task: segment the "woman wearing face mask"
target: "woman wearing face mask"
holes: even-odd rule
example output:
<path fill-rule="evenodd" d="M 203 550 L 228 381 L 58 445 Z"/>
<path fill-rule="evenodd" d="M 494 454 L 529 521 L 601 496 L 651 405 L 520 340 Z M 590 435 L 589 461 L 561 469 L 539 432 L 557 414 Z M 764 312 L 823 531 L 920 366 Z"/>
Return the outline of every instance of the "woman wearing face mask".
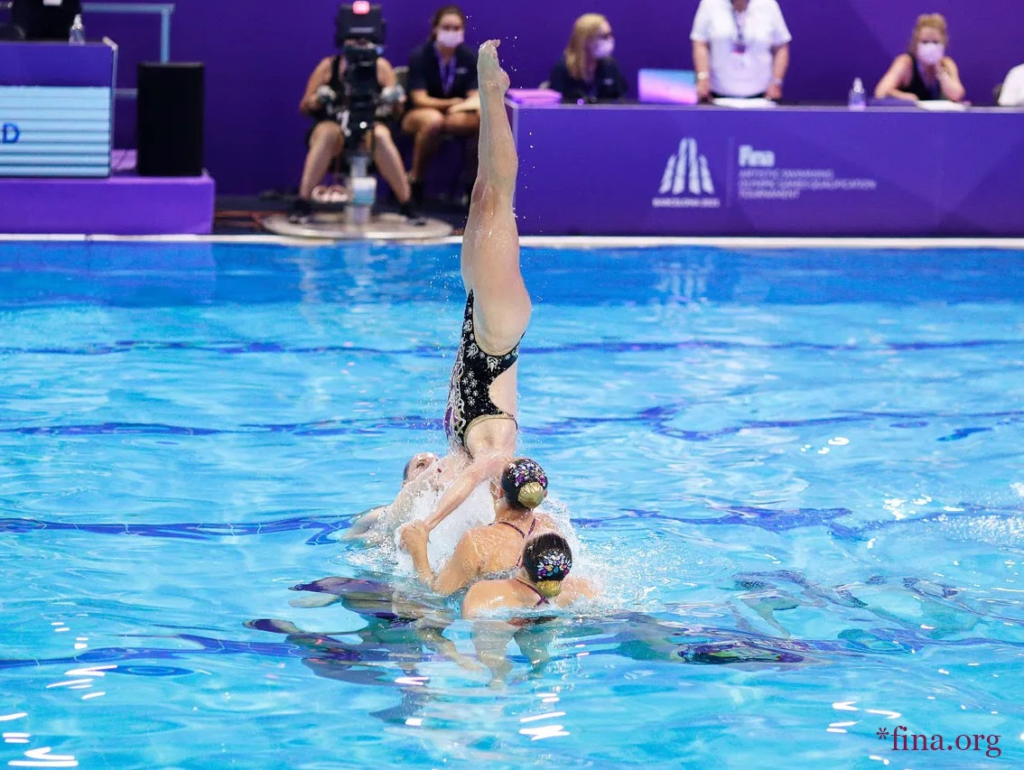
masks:
<path fill-rule="evenodd" d="M 446 5 L 433 14 L 431 39 L 410 54 L 408 90 L 411 108 L 402 121 L 402 131 L 415 136 L 412 167 L 409 176 L 414 200 L 419 202 L 422 198 L 424 172 L 427 164 L 435 152 L 443 135 L 449 135 L 475 138 L 479 133 L 480 123 L 476 54 L 464 44 L 466 16 L 457 5 Z"/>
<path fill-rule="evenodd" d="M 610 25 L 604 16 L 592 13 L 583 15 L 576 20 L 568 45 L 561 60 L 553 69 L 549 78 L 550 88 L 561 93 L 565 102 L 588 103 L 621 99 L 627 91 L 626 81 L 612 56 L 614 49 L 614 39 Z"/>
<path fill-rule="evenodd" d="M 714 98 L 763 98 L 778 100 L 782 98 L 784 80 L 789 64 L 789 45 L 791 37 L 777 0 L 700 0 L 691 33 L 692 51 L 699 100 L 704 101 Z"/>
<path fill-rule="evenodd" d="M 909 101 L 947 100 L 957 102 L 964 98 L 965 90 L 960 80 L 957 66 L 951 58 L 945 55 L 948 38 L 946 19 L 940 14 L 929 14 L 918 17 L 911 41 L 909 52 L 897 56 L 886 74 L 875 88 L 875 95 L 878 99 L 893 97 Z"/>

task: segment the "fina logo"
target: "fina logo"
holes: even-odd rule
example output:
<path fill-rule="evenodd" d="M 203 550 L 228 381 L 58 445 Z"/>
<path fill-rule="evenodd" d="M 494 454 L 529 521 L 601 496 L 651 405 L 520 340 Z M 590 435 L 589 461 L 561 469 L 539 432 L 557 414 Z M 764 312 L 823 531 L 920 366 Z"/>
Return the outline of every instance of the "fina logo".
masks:
<path fill-rule="evenodd" d="M 4 123 L 0 129 L 0 143 L 5 144 L 13 144 L 19 141 L 21 133 L 19 127 L 13 123 Z"/>
<path fill-rule="evenodd" d="M 774 152 L 757 150 L 750 145 L 742 145 L 739 149 L 739 156 L 738 160 L 740 168 L 774 168 L 776 161 Z"/>
<path fill-rule="evenodd" d="M 662 177 L 658 192 L 660 196 L 670 195 L 674 197 L 657 197 L 653 199 L 653 206 L 657 208 L 680 208 L 695 207 L 712 208 L 720 206 L 721 202 L 715 195 L 715 187 L 710 172 L 707 157 L 699 153 L 696 139 L 687 137 L 680 141 L 677 152 L 669 156 Z"/>

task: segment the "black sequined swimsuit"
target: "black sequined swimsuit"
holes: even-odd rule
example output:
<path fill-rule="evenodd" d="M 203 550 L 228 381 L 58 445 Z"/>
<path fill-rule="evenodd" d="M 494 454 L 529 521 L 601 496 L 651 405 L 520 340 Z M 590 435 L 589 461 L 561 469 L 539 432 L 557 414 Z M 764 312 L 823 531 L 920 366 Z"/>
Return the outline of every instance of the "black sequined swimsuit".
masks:
<path fill-rule="evenodd" d="M 499 376 L 513 366 L 518 359 L 519 343 L 510 351 L 502 355 L 490 355 L 478 345 L 475 335 L 473 291 L 467 297 L 460 344 L 450 381 L 448 401 L 444 419 L 445 432 L 450 442 L 465 449 L 465 436 L 472 425 L 481 420 L 498 418 L 515 420 L 514 416 L 499 408 L 490 398 L 490 387 Z"/>

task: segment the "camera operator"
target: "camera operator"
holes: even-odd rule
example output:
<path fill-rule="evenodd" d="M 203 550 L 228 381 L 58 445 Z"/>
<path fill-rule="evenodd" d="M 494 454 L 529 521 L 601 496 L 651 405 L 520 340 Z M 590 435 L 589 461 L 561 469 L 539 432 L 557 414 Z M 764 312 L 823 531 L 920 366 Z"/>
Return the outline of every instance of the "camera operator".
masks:
<path fill-rule="evenodd" d="M 322 60 L 311 75 L 300 104 L 300 112 L 315 119 L 315 124 L 307 135 L 308 150 L 297 200 L 291 216 L 293 221 L 305 221 L 312 212 L 311 194 L 335 159 L 339 158 L 345 149 L 346 136 L 342 124 L 347 108 L 349 90 L 345 75 L 347 63 L 343 53 Z M 410 202 L 410 188 L 401 157 L 386 124 L 375 120 L 372 132 L 366 132 L 362 148 L 371 152 L 374 164 L 393 192 L 400 205 L 400 213 L 412 219 L 420 218 Z M 384 57 L 376 57 L 377 86 L 380 90 L 379 105 L 392 105 L 405 101 L 392 66 Z M 367 40 L 345 39 L 345 48 L 373 48 L 376 44 Z"/>

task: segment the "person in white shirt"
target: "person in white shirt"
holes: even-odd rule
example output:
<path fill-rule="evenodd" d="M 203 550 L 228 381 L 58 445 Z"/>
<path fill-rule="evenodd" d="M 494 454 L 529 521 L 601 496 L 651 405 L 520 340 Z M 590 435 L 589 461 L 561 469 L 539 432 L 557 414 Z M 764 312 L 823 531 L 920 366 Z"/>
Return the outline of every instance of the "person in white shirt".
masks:
<path fill-rule="evenodd" d="M 1008 74 L 1002 86 L 998 102 L 999 106 L 1008 107 L 1024 107 L 1024 63 L 1012 69 Z"/>
<path fill-rule="evenodd" d="M 698 95 L 702 101 L 715 97 L 749 98 L 760 97 L 776 100 L 781 99 L 783 83 L 789 63 L 789 43 L 792 39 L 777 0 L 700 0 L 691 35 L 694 65 L 697 75 Z"/>

